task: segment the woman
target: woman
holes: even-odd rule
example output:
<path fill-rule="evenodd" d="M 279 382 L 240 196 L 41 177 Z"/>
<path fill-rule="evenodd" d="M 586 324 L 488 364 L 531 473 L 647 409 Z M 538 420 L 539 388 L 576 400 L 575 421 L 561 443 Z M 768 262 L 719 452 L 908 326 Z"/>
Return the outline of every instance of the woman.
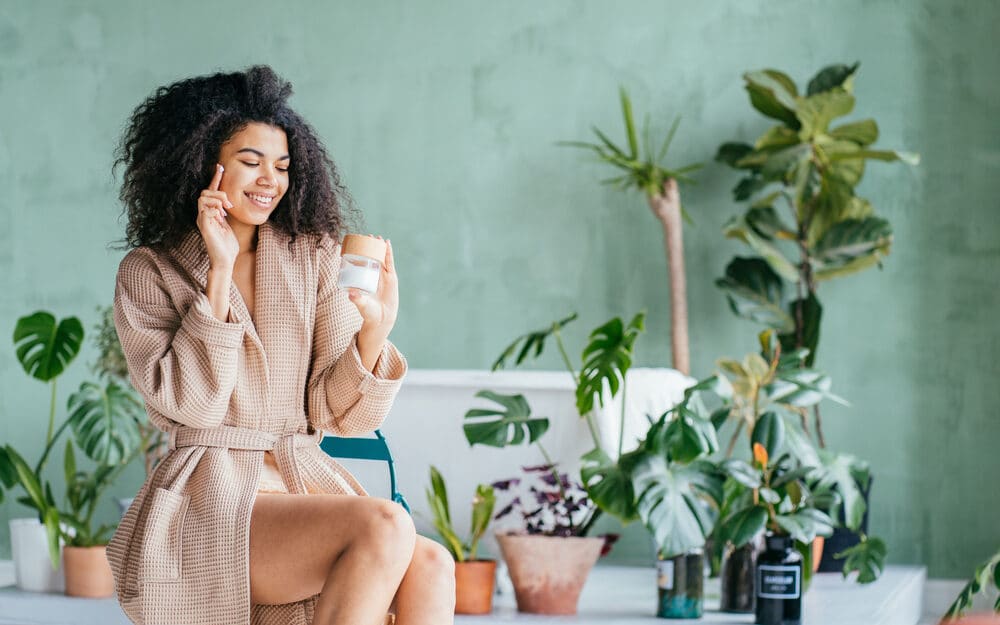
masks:
<path fill-rule="evenodd" d="M 142 487 L 107 548 L 120 603 L 133 622 L 151 624 L 377 624 L 392 610 L 401 625 L 453 622 L 453 561 L 444 549 L 416 534 L 409 515 L 396 503 L 368 497 L 354 477 L 317 447 L 323 431 L 346 437 L 373 431 L 383 421 L 406 371 L 405 359 L 387 339 L 397 314 L 398 288 L 390 242 L 376 294 L 342 291 L 336 285 L 347 201 L 338 173 L 312 128 L 287 106 L 292 87 L 264 66 L 242 72 L 198 77 L 162 87 L 135 110 L 119 149 L 129 252 L 120 264 L 115 293 L 115 321 L 134 387 L 144 396 L 150 421 L 169 434 L 170 451 Z"/>

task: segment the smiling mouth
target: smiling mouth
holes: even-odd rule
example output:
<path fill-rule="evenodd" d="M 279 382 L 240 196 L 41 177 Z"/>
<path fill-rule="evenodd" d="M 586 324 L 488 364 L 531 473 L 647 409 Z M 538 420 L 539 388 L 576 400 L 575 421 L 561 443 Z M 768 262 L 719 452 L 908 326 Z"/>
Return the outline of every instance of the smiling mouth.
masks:
<path fill-rule="evenodd" d="M 256 205 L 262 208 L 270 209 L 276 197 L 262 194 L 245 192 L 245 195 Z"/>

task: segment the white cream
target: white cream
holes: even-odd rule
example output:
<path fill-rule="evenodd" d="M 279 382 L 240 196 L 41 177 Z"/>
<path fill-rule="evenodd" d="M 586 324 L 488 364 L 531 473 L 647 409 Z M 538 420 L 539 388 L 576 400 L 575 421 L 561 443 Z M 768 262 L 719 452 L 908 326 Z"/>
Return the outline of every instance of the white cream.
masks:
<path fill-rule="evenodd" d="M 377 292 L 382 263 L 370 258 L 352 254 L 345 254 L 342 258 L 338 284 L 341 288 L 356 288 L 371 293 Z"/>

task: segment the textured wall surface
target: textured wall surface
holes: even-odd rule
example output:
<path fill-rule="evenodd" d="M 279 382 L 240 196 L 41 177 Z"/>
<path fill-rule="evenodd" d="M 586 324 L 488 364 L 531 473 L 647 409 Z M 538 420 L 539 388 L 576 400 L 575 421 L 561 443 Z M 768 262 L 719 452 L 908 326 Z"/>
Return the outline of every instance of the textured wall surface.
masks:
<path fill-rule="evenodd" d="M 708 162 L 683 197 L 697 224 L 686 231 L 693 365 L 696 374 L 708 373 L 717 357 L 753 350 L 756 327 L 733 318 L 712 282 L 739 247 L 721 236 L 719 227 L 738 210 L 729 193 L 738 176 L 710 160 L 723 140 L 752 140 L 770 125 L 747 102 L 740 75 L 751 68 L 780 67 L 802 84 L 826 63 L 861 61 L 854 119 L 873 116 L 882 127 L 879 145 L 922 152 L 921 166 L 870 165 L 860 190 L 894 226 L 897 241 L 885 268 L 823 286 L 825 333 L 820 360 L 853 408 L 825 411 L 830 444 L 870 459 L 875 477 L 872 531 L 887 538 L 892 562 L 926 563 L 934 577 L 962 577 L 998 546 L 1000 444 L 997 311 L 1000 252 L 997 48 L 991 40 L 1000 27 L 1000 5 L 990 2 L 891 1 L 591 2 L 502 3 L 486 2 L 269 3 L 180 1 L 153 3 L 6 0 L 0 8 L 0 336 L 0 439 L 37 458 L 45 432 L 49 389 L 22 374 L 9 339 L 17 316 L 42 308 L 96 323 L 95 307 L 109 303 L 120 253 L 106 246 L 122 234 L 112 151 L 129 112 L 156 87 L 181 77 L 266 62 L 295 83 L 293 102 L 325 139 L 372 231 L 393 238 L 401 277 L 401 315 L 393 337 L 417 368 L 485 368 L 511 337 L 575 310 L 582 319 L 567 338 L 576 351 L 586 330 L 613 316 L 648 309 L 650 330 L 638 345 L 640 365 L 669 364 L 667 291 L 660 229 L 640 197 L 597 185 L 609 172 L 555 141 L 588 138 L 591 123 L 621 136 L 616 88 L 624 84 L 660 136 L 677 113 L 683 116 L 673 163 Z M 87 377 L 94 354 L 91 344 L 59 384 L 60 420 L 68 393 Z M 8 499 L 0 508 L 0 558 L 9 557 L 6 519 L 25 510 Z M 116 488 L 123 497 L 137 488 L 142 472 L 134 466 Z M 642 540 L 633 540 L 618 558 L 643 558 Z M 561 364 L 552 357 L 537 366 L 556 370 Z"/>

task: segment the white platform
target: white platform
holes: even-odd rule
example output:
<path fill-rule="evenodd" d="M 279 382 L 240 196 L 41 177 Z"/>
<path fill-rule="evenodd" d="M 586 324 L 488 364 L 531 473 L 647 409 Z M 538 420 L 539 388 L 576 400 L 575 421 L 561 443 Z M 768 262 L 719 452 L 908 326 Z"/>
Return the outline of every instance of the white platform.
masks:
<path fill-rule="evenodd" d="M 809 625 L 917 625 L 921 620 L 925 571 L 923 567 L 897 567 L 888 568 L 877 583 L 862 587 L 845 581 L 837 574 L 818 574 L 804 600 L 804 624 Z M 653 617 L 656 603 L 655 577 L 652 568 L 599 566 L 592 572 L 581 597 L 579 614 L 574 617 L 549 617 L 517 614 L 512 595 L 498 596 L 493 615 L 478 617 L 456 617 L 456 625 L 489 625 L 514 622 L 522 624 L 543 623 L 618 624 L 622 625 L 666 623 Z M 21 592 L 11 586 L 0 589 L 0 625 L 128 625 L 129 622 L 113 599 L 101 600 L 76 599 L 63 596 Z M 718 604 L 718 580 L 709 580 L 706 586 L 706 614 L 701 620 L 671 622 L 710 625 L 753 622 L 752 616 L 724 614 L 712 611 Z M 9 562 L 0 562 L 0 586 L 13 584 L 13 572 Z"/>

